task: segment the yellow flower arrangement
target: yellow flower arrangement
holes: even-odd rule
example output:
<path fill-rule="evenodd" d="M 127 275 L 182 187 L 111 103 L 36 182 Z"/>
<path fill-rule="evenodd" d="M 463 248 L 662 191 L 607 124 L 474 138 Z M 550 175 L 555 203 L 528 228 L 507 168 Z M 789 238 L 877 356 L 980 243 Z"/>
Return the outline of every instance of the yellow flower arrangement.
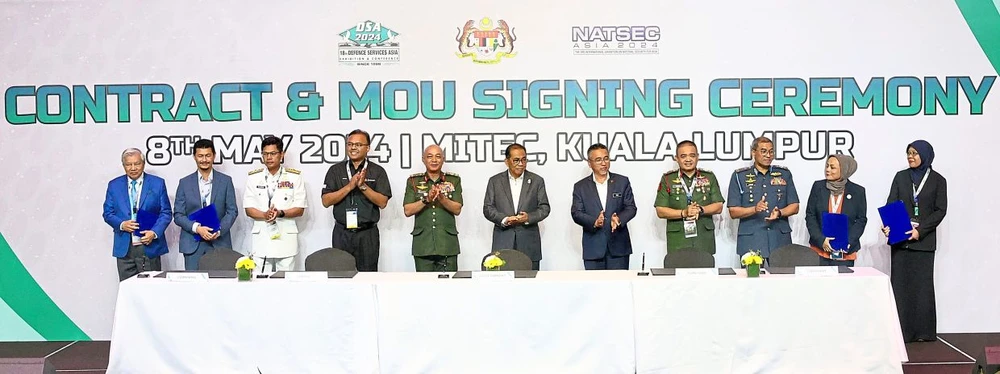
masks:
<path fill-rule="evenodd" d="M 750 250 L 741 257 L 741 262 L 744 266 L 755 265 L 763 265 L 763 258 L 760 254 L 760 251 L 756 251 Z"/>
<path fill-rule="evenodd" d="M 240 270 L 240 269 L 247 270 L 251 270 L 255 269 L 256 265 L 254 261 L 248 257 L 244 256 L 237 261 L 235 265 L 235 269 Z"/>
<path fill-rule="evenodd" d="M 505 265 L 505 261 L 499 257 L 499 252 L 494 252 L 494 253 L 486 257 L 482 265 L 489 270 L 496 270 Z"/>

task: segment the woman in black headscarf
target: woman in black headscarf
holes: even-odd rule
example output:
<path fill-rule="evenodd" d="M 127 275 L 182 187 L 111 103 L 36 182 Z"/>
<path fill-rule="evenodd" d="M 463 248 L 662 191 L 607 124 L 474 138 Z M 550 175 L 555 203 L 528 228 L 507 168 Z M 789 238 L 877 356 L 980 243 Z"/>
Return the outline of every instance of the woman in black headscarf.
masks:
<path fill-rule="evenodd" d="M 917 140 L 906 147 L 909 169 L 898 172 L 894 177 L 887 201 L 888 204 L 901 199 L 905 205 L 910 217 L 913 229 L 907 233 L 910 238 L 891 247 L 891 281 L 896 300 L 904 341 L 936 341 L 936 313 L 933 275 L 936 245 L 936 229 L 946 215 L 947 205 L 947 190 L 946 179 L 930 167 L 935 157 L 932 146 L 924 140 Z M 883 232 L 888 236 L 888 227 L 883 227 Z"/>

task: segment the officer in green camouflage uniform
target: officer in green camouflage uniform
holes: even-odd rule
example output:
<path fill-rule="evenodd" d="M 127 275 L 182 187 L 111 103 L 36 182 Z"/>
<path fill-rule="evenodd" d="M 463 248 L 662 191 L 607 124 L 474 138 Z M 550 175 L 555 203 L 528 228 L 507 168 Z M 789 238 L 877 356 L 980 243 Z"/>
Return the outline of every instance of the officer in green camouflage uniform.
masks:
<path fill-rule="evenodd" d="M 712 216 L 722 212 L 724 200 L 716 177 L 713 172 L 697 168 L 698 155 L 696 145 L 688 140 L 678 144 L 675 158 L 680 168 L 664 173 L 659 183 L 655 205 L 658 217 L 667 219 L 666 232 L 668 251 L 681 248 L 693 248 L 714 254 L 716 250 L 715 235 L 715 226 Z"/>
<path fill-rule="evenodd" d="M 427 272 L 457 271 L 457 256 L 460 252 L 458 233 L 456 226 L 456 216 L 460 214 L 463 202 L 461 180 L 457 174 L 440 171 L 445 161 L 440 147 L 433 145 L 426 148 L 422 157 L 427 172 L 414 174 L 407 179 L 404 200 L 404 213 L 407 217 L 415 216 L 412 245 L 412 252 L 417 272 Z"/>

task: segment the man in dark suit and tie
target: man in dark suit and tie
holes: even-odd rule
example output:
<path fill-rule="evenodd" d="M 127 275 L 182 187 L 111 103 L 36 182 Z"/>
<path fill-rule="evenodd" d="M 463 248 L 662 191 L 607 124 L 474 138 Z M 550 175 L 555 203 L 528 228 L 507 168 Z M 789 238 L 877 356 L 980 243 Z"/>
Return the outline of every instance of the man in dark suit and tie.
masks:
<path fill-rule="evenodd" d="M 217 248 L 232 249 L 230 230 L 238 215 L 235 192 L 231 177 L 223 173 L 214 170 L 213 165 L 215 157 L 214 143 L 208 139 L 200 139 L 194 143 L 194 157 L 198 170 L 180 180 L 175 196 L 174 207 L 174 221 L 182 230 L 179 240 L 179 251 L 184 254 L 186 270 L 199 270 L 198 262 L 204 254 Z M 221 227 L 216 230 L 189 219 L 189 215 L 209 205 L 213 206 Z"/>
<path fill-rule="evenodd" d="M 542 257 L 540 236 L 538 224 L 549 215 L 550 209 L 543 178 L 526 170 L 527 157 L 525 147 L 514 142 L 505 149 L 505 163 L 509 169 L 490 178 L 485 195 L 483 211 L 486 218 L 494 224 L 492 248 L 494 251 L 502 249 L 514 249 L 524 253 L 531 259 L 533 269 L 538 270 Z"/>
<path fill-rule="evenodd" d="M 629 256 L 633 251 L 627 226 L 627 222 L 636 216 L 637 209 L 628 177 L 609 172 L 610 162 L 609 153 L 605 145 L 598 143 L 588 149 L 588 162 L 593 174 L 582 179 L 574 185 L 571 213 L 573 220 L 583 228 L 582 242 L 584 266 L 588 270 L 627 270 L 629 266 Z"/>
<path fill-rule="evenodd" d="M 164 232 L 171 220 L 171 207 L 164 180 L 154 175 L 144 173 L 145 164 L 141 151 L 130 147 L 122 153 L 122 161 L 125 174 L 112 180 L 108 184 L 103 210 L 104 221 L 112 227 L 114 233 L 113 256 L 117 258 L 117 265 L 120 281 L 128 278 L 143 271 L 161 270 L 160 256 L 168 252 Z M 139 231 L 140 227 L 137 216 L 141 213 L 156 216 L 155 222 L 150 229 Z"/>

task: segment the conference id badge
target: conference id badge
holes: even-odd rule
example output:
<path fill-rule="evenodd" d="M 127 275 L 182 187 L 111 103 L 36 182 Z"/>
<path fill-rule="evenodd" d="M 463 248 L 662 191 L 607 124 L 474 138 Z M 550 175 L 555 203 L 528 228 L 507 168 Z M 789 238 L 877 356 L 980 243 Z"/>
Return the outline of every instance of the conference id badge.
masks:
<path fill-rule="evenodd" d="M 268 235 L 271 240 L 275 240 L 279 239 L 281 235 L 279 227 L 276 222 L 272 222 L 272 223 L 267 224 L 266 230 L 267 230 Z"/>
<path fill-rule="evenodd" d="M 346 229 L 358 229 L 358 211 L 356 208 L 346 209 Z"/>
<path fill-rule="evenodd" d="M 697 221 L 691 220 L 683 220 L 683 226 L 685 238 L 690 238 L 697 237 Z"/>

